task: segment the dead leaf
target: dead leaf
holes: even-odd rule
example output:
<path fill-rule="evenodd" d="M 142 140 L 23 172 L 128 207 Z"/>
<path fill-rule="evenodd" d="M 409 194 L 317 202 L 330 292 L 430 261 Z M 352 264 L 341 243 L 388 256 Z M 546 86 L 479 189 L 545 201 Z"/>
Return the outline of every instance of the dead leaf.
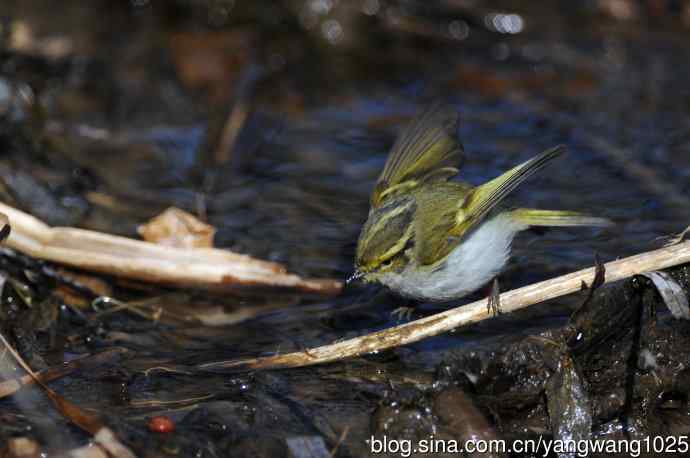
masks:
<path fill-rule="evenodd" d="M 177 208 L 171 207 L 152 219 L 147 223 L 138 227 L 138 232 L 146 241 L 166 246 L 170 246 L 180 248 L 213 248 L 213 240 L 216 230 L 214 227 L 201 221 L 191 214 Z"/>
<path fill-rule="evenodd" d="M 655 271 L 639 274 L 651 280 L 654 284 L 663 300 L 666 305 L 676 319 L 681 319 L 690 320 L 690 308 L 688 299 L 681 285 L 672 278 L 668 273 L 661 271 Z"/>
<path fill-rule="evenodd" d="M 234 30 L 232 31 L 200 31 L 175 33 L 170 38 L 170 46 L 174 63 L 179 77 L 184 85 L 192 89 L 203 89 L 207 91 L 211 99 L 217 102 L 227 101 L 243 67 L 248 60 L 251 49 L 252 36 L 247 30 Z"/>

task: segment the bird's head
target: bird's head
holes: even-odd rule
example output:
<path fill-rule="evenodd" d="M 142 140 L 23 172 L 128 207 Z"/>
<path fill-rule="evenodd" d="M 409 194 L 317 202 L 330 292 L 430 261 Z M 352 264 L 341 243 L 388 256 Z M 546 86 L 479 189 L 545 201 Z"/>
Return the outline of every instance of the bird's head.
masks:
<path fill-rule="evenodd" d="M 415 207 L 414 199 L 410 196 L 396 196 L 386 201 L 382 206 L 371 209 L 367 220 L 363 227 L 358 240 L 355 262 L 355 273 L 348 279 L 348 283 L 360 279 L 368 282 L 375 281 L 382 275 L 388 273 L 400 273 L 408 263 L 405 251 L 412 240 L 414 227 L 413 222 Z"/>

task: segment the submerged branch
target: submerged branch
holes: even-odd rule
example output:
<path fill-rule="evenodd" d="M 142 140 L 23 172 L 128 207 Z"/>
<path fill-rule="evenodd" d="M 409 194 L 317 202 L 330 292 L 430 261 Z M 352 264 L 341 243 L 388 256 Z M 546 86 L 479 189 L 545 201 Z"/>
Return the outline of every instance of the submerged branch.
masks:
<path fill-rule="evenodd" d="M 484 299 L 385 330 L 303 351 L 274 356 L 215 362 L 198 365 L 197 368 L 203 370 L 223 370 L 268 369 L 306 366 L 330 362 L 408 344 L 490 318 L 490 312 L 487 307 L 489 299 Z M 590 283 L 595 276 L 595 268 L 591 267 L 555 278 L 530 285 L 501 294 L 500 301 L 502 313 L 513 312 L 544 301 L 566 295 L 581 290 L 582 282 Z M 663 269 L 690 262 L 690 241 L 682 243 L 610 262 L 605 264 L 606 283 L 617 281 L 644 272 Z"/>
<path fill-rule="evenodd" d="M 288 273 L 282 265 L 219 249 L 209 248 L 176 248 L 98 232 L 68 227 L 51 227 L 34 217 L 0 202 L 0 211 L 8 215 L 13 231 L 6 242 L 7 246 L 34 257 L 82 269 L 99 272 L 142 281 L 177 286 L 224 290 L 263 288 L 294 290 L 316 294 L 334 295 L 340 292 L 341 282 L 334 280 L 307 279 Z"/>
<path fill-rule="evenodd" d="M 69 375 L 78 370 L 89 369 L 97 366 L 115 361 L 121 355 L 127 351 L 125 349 L 115 347 L 96 354 L 85 356 L 77 359 L 36 373 L 35 377 L 29 374 L 0 382 L 0 399 L 12 395 L 24 387 L 35 383 L 39 380 L 44 383 Z"/>

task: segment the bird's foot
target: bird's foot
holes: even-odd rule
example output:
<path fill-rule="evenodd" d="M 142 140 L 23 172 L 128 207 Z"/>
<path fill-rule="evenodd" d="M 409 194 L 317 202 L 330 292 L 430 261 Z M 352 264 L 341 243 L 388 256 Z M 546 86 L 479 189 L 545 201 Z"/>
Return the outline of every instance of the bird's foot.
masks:
<path fill-rule="evenodd" d="M 402 321 L 404 319 L 408 321 L 411 320 L 414 311 L 414 307 L 402 306 L 404 307 L 399 307 L 395 309 L 391 312 L 391 317 L 395 318 L 399 321 Z"/>
<path fill-rule="evenodd" d="M 500 289 L 498 280 L 496 277 L 493 281 L 487 304 L 487 312 L 490 316 L 494 317 L 500 315 L 502 312 L 500 306 Z"/>

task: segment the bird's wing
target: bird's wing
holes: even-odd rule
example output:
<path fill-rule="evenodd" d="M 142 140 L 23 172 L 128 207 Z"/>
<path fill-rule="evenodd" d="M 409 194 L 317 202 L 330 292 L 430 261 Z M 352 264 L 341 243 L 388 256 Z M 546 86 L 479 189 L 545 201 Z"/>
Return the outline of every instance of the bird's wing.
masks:
<path fill-rule="evenodd" d="M 417 191 L 415 195 L 417 205 L 415 223 L 415 246 L 414 255 L 420 265 L 432 265 L 443 259 L 460 244 L 465 236 L 493 209 L 512 191 L 554 159 L 561 155 L 566 149 L 562 146 L 556 146 L 511 169 L 490 181 L 474 188 L 464 184 L 454 182 L 433 184 Z"/>
<path fill-rule="evenodd" d="M 473 188 L 469 185 L 457 182 L 441 182 L 420 188 L 415 194 L 416 204 L 414 246 L 414 256 L 419 265 L 431 265 L 445 258 L 459 243 L 460 239 L 451 233 L 456 225 L 456 217 L 460 207 Z"/>
<path fill-rule="evenodd" d="M 559 145 L 544 152 L 504 173 L 498 177 L 470 191 L 462 203 L 457 213 L 454 227 L 450 231 L 453 236 L 462 239 L 473 228 L 512 191 L 530 177 L 538 172 L 550 162 L 565 152 L 565 146 Z"/>
<path fill-rule="evenodd" d="M 508 171 L 496 178 L 476 188 L 472 188 L 461 183 L 451 182 L 437 183 L 420 189 L 415 193 L 416 201 L 415 236 L 415 258 L 420 265 L 432 265 L 442 260 L 456 247 L 460 244 L 465 236 L 480 223 L 487 214 L 493 209 L 511 192 L 527 179 L 565 151 L 564 146 L 558 146 L 548 150 Z"/>
<path fill-rule="evenodd" d="M 404 190 L 409 190 L 424 182 L 446 180 L 459 172 L 457 168 L 462 159 L 464 149 L 456 137 L 459 120 L 459 115 L 454 109 L 440 104 L 434 104 L 419 115 L 410 123 L 398 138 L 391 151 L 371 198 L 371 207 L 377 207 L 388 197 Z"/>

